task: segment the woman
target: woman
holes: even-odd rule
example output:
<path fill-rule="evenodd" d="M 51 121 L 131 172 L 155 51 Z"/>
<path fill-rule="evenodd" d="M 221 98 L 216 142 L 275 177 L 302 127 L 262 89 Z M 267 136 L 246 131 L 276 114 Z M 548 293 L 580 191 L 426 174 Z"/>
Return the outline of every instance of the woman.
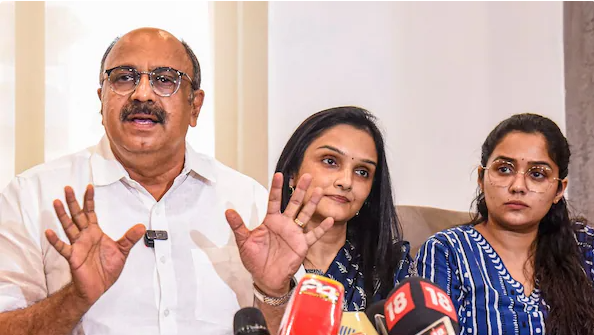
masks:
<path fill-rule="evenodd" d="M 262 225 L 249 233 L 237 216 L 228 212 L 228 220 L 235 233 L 244 265 L 253 275 L 257 297 L 265 296 L 287 300 L 291 278 L 303 267 L 308 272 L 325 275 L 342 283 L 345 288 L 344 310 L 353 311 L 362 310 L 373 301 L 383 299 L 399 280 L 408 275 L 408 243 L 403 242 L 393 201 L 391 184 L 382 135 L 375 123 L 375 119 L 368 111 L 355 107 L 339 107 L 322 111 L 311 116 L 298 127 L 287 143 L 278 161 L 271 191 L 269 211 Z M 269 323 L 274 323 L 265 303 L 257 305 L 264 311 Z M 277 309 L 279 316 L 284 308 Z"/>
<path fill-rule="evenodd" d="M 416 259 L 418 274 L 440 285 L 451 297 L 458 315 L 462 334 L 594 334 L 593 243 L 594 230 L 586 225 L 584 220 L 570 220 L 564 193 L 566 189 L 570 152 L 567 140 L 554 122 L 547 118 L 533 114 L 519 114 L 504 120 L 490 133 L 482 147 L 481 165 L 478 169 L 479 194 L 476 199 L 477 213 L 471 224 L 449 229 L 432 236 L 420 249 Z"/>

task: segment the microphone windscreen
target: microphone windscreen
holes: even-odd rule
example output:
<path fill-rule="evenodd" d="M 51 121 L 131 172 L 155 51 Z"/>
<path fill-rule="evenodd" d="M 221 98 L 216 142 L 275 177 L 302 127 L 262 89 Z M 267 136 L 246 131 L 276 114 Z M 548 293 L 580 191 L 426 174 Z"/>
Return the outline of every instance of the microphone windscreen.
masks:
<path fill-rule="evenodd" d="M 264 317 L 261 311 L 254 307 L 245 307 L 236 312 L 234 318 L 233 323 L 234 335 L 270 335 L 270 332 L 268 331 L 266 322 Z"/>
<path fill-rule="evenodd" d="M 384 314 L 384 306 L 387 299 L 383 299 L 373 303 L 365 310 L 365 314 L 373 325 L 374 325 L 375 329 L 379 335 L 388 335 L 387 327 Z"/>
<path fill-rule="evenodd" d="M 384 313 L 388 330 L 390 335 L 415 334 L 419 332 L 443 317 L 446 316 L 450 319 L 453 326 L 457 332 L 458 324 L 457 315 L 450 297 L 440 288 L 430 281 L 419 277 L 410 277 L 403 281 L 395 288 L 389 294 L 384 307 Z"/>
<path fill-rule="evenodd" d="M 374 320 L 376 314 L 383 315 L 384 315 L 384 311 L 385 299 L 375 302 L 368 306 L 365 312 L 369 320 Z"/>
<path fill-rule="evenodd" d="M 445 316 L 440 319 L 421 331 L 414 335 L 458 335 L 458 331 L 455 329 L 453 324 L 450 318 Z"/>
<path fill-rule="evenodd" d="M 319 276 L 311 274 L 306 274 L 300 281 L 296 287 L 290 299 L 280 324 L 279 335 L 336 335 L 339 330 L 341 317 L 343 313 L 342 309 L 344 296 L 344 288 L 341 283 L 323 276 Z"/>

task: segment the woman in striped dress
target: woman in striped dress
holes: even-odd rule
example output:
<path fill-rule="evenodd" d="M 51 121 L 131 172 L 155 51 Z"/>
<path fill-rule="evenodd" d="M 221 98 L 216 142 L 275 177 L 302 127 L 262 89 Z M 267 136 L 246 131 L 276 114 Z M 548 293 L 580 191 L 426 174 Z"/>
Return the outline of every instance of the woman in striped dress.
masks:
<path fill-rule="evenodd" d="M 570 220 L 564 193 L 566 188 L 570 153 L 568 142 L 557 125 L 549 119 L 535 114 L 519 114 L 504 120 L 488 136 L 482 147 L 481 165 L 478 169 L 478 195 L 475 200 L 478 213 L 470 224 L 449 229 L 432 236 L 420 249 L 416 259 L 416 267 L 418 274 L 439 284 L 450 296 L 458 313 L 461 334 L 534 334 L 579 335 L 594 334 L 593 244 L 594 230 L 586 225 L 584 220 Z"/>

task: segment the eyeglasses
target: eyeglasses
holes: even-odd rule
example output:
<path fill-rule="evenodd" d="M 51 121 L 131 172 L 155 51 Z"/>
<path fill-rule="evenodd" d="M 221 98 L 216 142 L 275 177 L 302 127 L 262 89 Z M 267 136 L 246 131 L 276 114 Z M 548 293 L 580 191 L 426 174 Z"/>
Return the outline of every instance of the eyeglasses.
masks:
<path fill-rule="evenodd" d="M 134 92 L 139 83 L 142 74 L 147 74 L 149 77 L 150 84 L 154 92 L 158 95 L 164 97 L 169 97 L 177 92 L 184 76 L 192 83 L 192 79 L 185 73 L 169 67 L 160 67 L 150 71 L 139 71 L 133 67 L 125 66 L 118 66 L 105 71 L 112 91 L 120 95 L 127 95 Z"/>
<path fill-rule="evenodd" d="M 516 174 L 520 173 L 523 174 L 526 187 L 529 191 L 537 193 L 545 193 L 555 181 L 561 181 L 561 179 L 553 176 L 553 172 L 548 166 L 536 165 L 531 167 L 523 173 L 517 170 L 513 163 L 503 160 L 496 160 L 486 167 L 480 166 L 488 172 L 488 177 L 491 184 L 498 187 L 508 187 L 512 184 L 516 177 Z"/>

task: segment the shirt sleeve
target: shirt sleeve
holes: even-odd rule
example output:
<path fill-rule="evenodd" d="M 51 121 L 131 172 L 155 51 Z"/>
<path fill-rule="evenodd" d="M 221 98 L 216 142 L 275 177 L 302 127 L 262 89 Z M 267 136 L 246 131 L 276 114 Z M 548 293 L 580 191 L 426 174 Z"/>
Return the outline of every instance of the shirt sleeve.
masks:
<path fill-rule="evenodd" d="M 461 294 L 461 284 L 458 267 L 452 249 L 448 248 L 447 238 L 440 238 L 433 236 L 422 245 L 419 250 L 415 262 L 418 275 L 433 282 L 443 289 L 451 297 L 455 310 L 459 310 L 460 304 L 462 299 Z"/>
<path fill-rule="evenodd" d="M 48 293 L 45 279 L 43 258 L 40 237 L 40 228 L 34 218 L 38 216 L 27 211 L 25 207 L 38 201 L 26 193 L 27 189 L 23 185 L 24 181 L 17 176 L 0 195 L 0 312 L 26 307 L 37 301 L 47 297 Z"/>

